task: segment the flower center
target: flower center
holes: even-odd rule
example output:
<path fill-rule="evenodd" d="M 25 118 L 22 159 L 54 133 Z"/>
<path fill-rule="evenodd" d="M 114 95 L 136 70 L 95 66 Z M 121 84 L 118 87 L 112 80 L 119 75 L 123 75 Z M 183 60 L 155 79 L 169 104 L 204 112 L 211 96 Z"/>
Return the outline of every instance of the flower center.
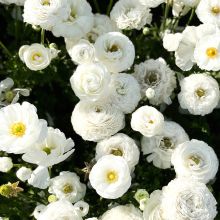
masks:
<path fill-rule="evenodd" d="M 201 161 L 201 157 L 200 157 L 197 155 L 192 155 L 189 159 L 189 166 L 192 166 L 199 165 Z"/>
<path fill-rule="evenodd" d="M 111 155 L 112 154 L 116 156 L 123 156 L 123 153 L 121 149 L 117 148 L 113 148 L 111 151 Z"/>
<path fill-rule="evenodd" d="M 198 89 L 197 89 L 195 93 L 196 93 L 196 95 L 200 98 L 204 97 L 206 92 L 205 91 L 204 89 L 200 88 Z"/>
<path fill-rule="evenodd" d="M 50 6 L 50 0 L 43 0 L 42 3 L 43 6 Z"/>
<path fill-rule="evenodd" d="M 32 56 L 32 60 L 34 61 L 38 61 L 42 59 L 42 55 L 39 53 L 34 53 Z"/>
<path fill-rule="evenodd" d="M 51 154 L 51 148 L 47 146 L 46 145 L 43 149 L 44 153 L 45 151 L 47 155 Z"/>
<path fill-rule="evenodd" d="M 12 135 L 19 137 L 21 137 L 25 134 L 26 128 L 25 124 L 21 123 L 23 122 L 18 122 L 13 124 L 12 123 L 10 130 Z"/>
<path fill-rule="evenodd" d="M 107 176 L 107 182 L 109 183 L 113 183 L 117 181 L 118 179 L 118 174 L 114 171 L 110 171 L 108 172 L 106 178 Z"/>
<path fill-rule="evenodd" d="M 216 6 L 214 6 L 213 8 L 212 6 L 211 12 L 216 15 L 218 15 L 220 12 L 220 7 Z"/>
<path fill-rule="evenodd" d="M 149 85 L 153 86 L 156 85 L 159 80 L 157 73 L 152 71 L 153 72 L 149 72 L 145 77 L 145 82 Z"/>
<path fill-rule="evenodd" d="M 66 184 L 65 186 L 64 184 L 63 191 L 65 194 L 69 194 L 69 193 L 73 192 L 73 186 L 69 184 Z"/>
<path fill-rule="evenodd" d="M 120 49 L 119 48 L 117 45 L 114 44 L 108 48 L 108 52 L 112 52 L 110 53 L 116 52 Z"/>
<path fill-rule="evenodd" d="M 206 50 L 206 55 L 210 58 L 215 58 L 218 54 L 218 50 L 215 48 L 213 47 L 211 47 Z"/>
<path fill-rule="evenodd" d="M 161 140 L 160 144 L 160 148 L 164 150 L 173 149 L 174 149 L 174 145 L 171 139 L 167 137 L 165 137 Z"/>

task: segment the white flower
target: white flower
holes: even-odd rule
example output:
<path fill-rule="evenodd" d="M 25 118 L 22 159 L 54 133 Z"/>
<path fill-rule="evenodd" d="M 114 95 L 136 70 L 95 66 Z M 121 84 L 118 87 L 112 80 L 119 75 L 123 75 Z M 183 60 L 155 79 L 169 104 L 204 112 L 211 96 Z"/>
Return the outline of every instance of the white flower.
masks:
<path fill-rule="evenodd" d="M 39 217 L 41 212 L 45 209 L 46 206 L 42 204 L 41 204 L 37 206 L 36 206 L 33 213 L 32 214 L 37 220 L 38 218 Z"/>
<path fill-rule="evenodd" d="M 27 0 L 0 0 L 0 3 L 7 4 L 15 4 L 21 6 L 23 6 L 25 1 Z"/>
<path fill-rule="evenodd" d="M 196 10 L 196 13 L 200 21 L 203 23 L 213 24 L 219 26 L 220 24 L 220 20 L 219 22 L 220 16 L 220 2 L 217 0 L 200 0 L 200 4 L 199 2 L 198 6 Z"/>
<path fill-rule="evenodd" d="M 37 220 L 47 220 L 51 219 L 56 220 L 83 220 L 80 214 L 74 207 L 71 203 L 65 200 L 62 200 L 54 202 L 46 206 L 44 210 L 39 213 Z"/>
<path fill-rule="evenodd" d="M 108 199 L 116 199 L 120 197 L 125 193 L 126 193 L 129 188 L 131 185 L 131 180 L 130 171 L 127 163 L 125 159 L 124 158 L 112 155 L 108 155 L 101 157 L 93 167 L 89 175 L 89 179 L 92 186 L 101 197 Z"/>
<path fill-rule="evenodd" d="M 218 170 L 218 167 L 219 163 L 216 155 L 213 149 L 206 144 L 205 142 L 196 140 L 192 140 L 184 143 L 178 146 L 174 151 L 171 161 L 174 166 L 175 171 L 178 177 L 181 177 L 192 178 L 198 181 L 202 182 L 207 183 L 214 178 Z"/>
<path fill-rule="evenodd" d="M 178 145 L 184 143 L 184 142 L 189 140 L 188 136 L 182 127 L 178 124 L 174 122 L 170 121 L 165 121 L 164 126 L 162 133 L 158 136 L 152 137 L 150 138 L 142 136 L 141 144 L 142 150 L 144 155 L 149 154 L 150 154 L 147 158 L 148 163 L 153 161 L 154 166 L 155 166 L 162 169 L 166 169 L 171 167 L 171 157 L 174 151 Z"/>
<path fill-rule="evenodd" d="M 57 54 L 54 53 L 54 48 L 53 50 L 45 47 L 41 44 L 33 43 L 35 44 L 29 45 L 23 45 L 19 50 L 19 56 L 21 60 L 25 63 L 28 68 L 34 71 L 36 71 L 44 69 L 50 65 L 52 59 L 56 57 Z"/>
<path fill-rule="evenodd" d="M 5 173 L 9 171 L 13 168 L 13 163 L 11 158 L 9 157 L 0 157 L 0 172 L 4 172 Z"/>
<path fill-rule="evenodd" d="M 139 30 L 145 26 L 146 24 L 150 24 L 152 20 L 152 14 L 150 13 L 150 9 L 139 2 L 139 0 L 119 0 L 114 6 L 110 14 L 111 19 L 116 23 L 119 29 L 135 29 Z"/>
<path fill-rule="evenodd" d="M 106 34 L 102 35 L 97 39 L 95 43 L 96 55 L 99 60 L 105 65 L 110 72 L 115 72 L 113 73 L 121 72 L 131 67 L 133 64 L 135 56 L 135 49 L 133 44 L 129 39 L 128 37 L 118 32 L 111 32 Z"/>
<path fill-rule="evenodd" d="M 191 74 L 191 75 L 185 78 L 180 81 L 181 91 L 178 96 L 179 102 L 182 108 L 184 109 L 188 109 L 191 114 L 198 115 L 205 115 L 211 113 L 213 110 L 218 104 L 220 97 L 219 87 L 217 81 L 213 78 L 212 77 L 205 74 Z"/>
<path fill-rule="evenodd" d="M 67 0 L 66 6 L 68 7 L 68 14 L 66 18 L 59 21 L 54 25 L 52 29 L 52 33 L 57 37 L 61 36 L 67 38 L 71 38 L 79 40 L 79 39 L 83 37 L 92 29 L 93 25 L 93 16 L 91 7 L 87 1 L 85 0 Z"/>
<path fill-rule="evenodd" d="M 38 119 L 37 110 L 35 106 L 27 102 L 23 102 L 22 105 L 17 103 L 9 105 L 10 106 L 5 107 L 0 110 L 0 122 L 1 126 L 0 133 L 0 149 L 9 153 L 20 154 L 27 152 L 31 148 L 32 148 L 35 143 L 44 139 L 47 133 L 46 121 Z"/>
<path fill-rule="evenodd" d="M 137 106 L 141 98 L 140 89 L 140 87 L 137 81 L 132 75 L 123 73 L 119 73 L 121 74 L 112 74 L 111 89 L 112 94 L 111 95 L 112 103 L 122 111 L 126 114 L 133 112 L 134 110 Z"/>
<path fill-rule="evenodd" d="M 194 7 L 195 7 L 199 4 L 200 0 L 182 0 L 182 1 L 185 6 Z"/>
<path fill-rule="evenodd" d="M 74 173 L 66 171 L 64 171 L 60 173 L 59 176 L 55 177 L 50 180 L 50 185 L 49 190 L 48 188 L 49 193 L 53 194 L 59 199 L 65 199 L 71 202 L 72 203 L 74 203 L 80 200 L 85 196 L 86 190 L 86 186 L 80 182 L 80 180 L 78 176 Z"/>
<path fill-rule="evenodd" d="M 100 220 L 123 220 L 121 219 L 128 220 L 143 220 L 142 213 L 136 208 L 132 205 L 123 205 L 125 206 L 119 205 L 121 206 L 117 206 L 107 211 L 101 216 Z"/>
<path fill-rule="evenodd" d="M 32 172 L 33 171 L 29 168 L 23 166 L 17 170 L 16 175 L 18 178 L 19 179 L 24 182 L 29 179 L 30 179 Z"/>
<path fill-rule="evenodd" d="M 28 178 L 28 183 L 33 186 L 37 188 L 44 189 L 46 189 L 49 185 L 50 178 L 49 173 L 47 168 L 42 166 L 38 166 L 32 173 L 29 179 Z"/>
<path fill-rule="evenodd" d="M 111 79 L 110 73 L 109 73 L 105 67 L 105 66 L 100 63 L 93 63 L 89 64 L 85 64 L 79 65 L 74 73 L 70 79 L 71 85 L 75 93 L 81 100 L 86 99 L 90 101 L 95 101 L 107 96 L 109 92 L 109 86 Z"/>
<path fill-rule="evenodd" d="M 191 69 L 194 64 L 195 60 L 194 59 L 194 52 L 196 45 L 197 42 L 202 38 L 208 35 L 211 35 L 216 33 L 216 27 L 213 25 L 199 25 L 198 27 L 192 26 L 190 26 L 186 27 L 182 34 L 182 38 L 176 51 L 175 50 L 176 65 L 181 69 L 185 71 L 187 71 Z"/>
<path fill-rule="evenodd" d="M 168 220 L 181 220 L 185 219 L 202 220 L 213 220 L 217 214 L 216 209 L 216 201 L 215 199 L 205 184 L 198 182 L 188 178 L 184 179 L 180 178 L 181 179 L 176 179 L 170 182 L 168 186 L 164 187 L 161 199 L 161 208 L 163 215 L 163 219 Z"/>
<path fill-rule="evenodd" d="M 52 166 L 61 162 L 65 160 L 73 153 L 75 149 L 73 149 L 74 145 L 74 141 L 70 138 L 66 139 L 66 138 L 63 132 L 62 132 L 58 129 L 56 129 L 49 127 L 47 137 L 41 142 L 39 142 L 33 145 L 33 147 L 22 156 L 22 159 L 27 162 L 36 164 L 38 165 L 47 167 Z"/>
<path fill-rule="evenodd" d="M 171 52 L 172 51 L 176 51 L 178 49 L 180 42 L 182 38 L 182 34 L 180 33 L 173 34 L 171 33 L 165 33 L 164 37 L 163 38 L 163 46 L 166 50 Z"/>
<path fill-rule="evenodd" d="M 209 70 L 216 71 L 220 70 L 220 34 L 216 34 L 214 35 L 209 35 L 202 38 L 197 42 L 194 53 L 194 57 L 195 61 L 199 67 L 201 69 L 211 71 Z"/>
<path fill-rule="evenodd" d="M 70 40 L 68 39 L 65 40 L 66 44 L 66 47 L 69 54 L 73 61 L 77 64 L 81 64 L 90 63 L 94 61 L 95 59 L 95 49 L 93 45 L 89 41 L 82 39 L 78 42 L 76 44 Z"/>
<path fill-rule="evenodd" d="M 88 34 L 87 32 L 86 38 L 91 42 L 95 42 L 98 37 L 106 33 L 111 32 L 118 32 L 120 31 L 116 25 L 108 16 L 100 14 L 95 14 L 94 17 L 94 24 L 92 29 Z"/>
<path fill-rule="evenodd" d="M 78 202 L 74 204 L 74 208 L 78 209 L 81 214 L 82 217 L 86 216 L 88 214 L 89 210 L 89 204 L 83 201 L 78 201 Z"/>
<path fill-rule="evenodd" d="M 139 0 L 141 4 L 142 4 L 150 8 L 155 8 L 159 6 L 161 4 L 165 2 L 165 0 Z"/>
<path fill-rule="evenodd" d="M 96 149 L 96 160 L 98 160 L 103 156 L 111 154 L 116 156 L 120 156 L 124 158 L 128 164 L 128 165 L 131 170 L 138 164 L 139 158 L 140 153 L 138 148 L 134 140 L 128 136 L 124 134 L 120 133 L 117 134 L 109 138 L 103 140 L 97 144 Z"/>
<path fill-rule="evenodd" d="M 80 135 L 84 140 L 95 141 L 99 141 L 103 139 L 111 136 L 115 134 L 120 130 L 124 128 L 125 123 L 124 118 L 124 114 L 116 108 L 110 105 L 103 102 L 102 103 L 81 101 L 76 105 L 72 114 L 71 121 L 74 129 L 76 133 Z"/>
<path fill-rule="evenodd" d="M 143 135 L 147 137 L 150 137 L 161 134 L 162 130 L 163 132 L 164 122 L 164 118 L 163 116 L 157 109 L 150 106 L 143 106 L 138 109 L 132 114 L 131 122 L 131 126 L 133 130 L 138 131 Z"/>
<path fill-rule="evenodd" d="M 24 18 L 24 22 L 26 22 L 33 25 L 38 25 L 42 28 L 47 30 L 51 30 L 53 26 L 61 20 L 67 18 L 69 10 L 67 6 L 67 0 L 26 0 L 24 6 L 24 12 L 23 16 Z"/>
<path fill-rule="evenodd" d="M 144 220 L 165 220 L 162 217 L 162 212 L 160 206 L 162 191 L 160 190 L 154 190 L 150 195 L 150 197 L 145 206 L 143 214 Z"/>
<path fill-rule="evenodd" d="M 171 100 L 170 97 L 172 93 L 176 86 L 176 79 L 174 71 L 171 70 L 167 65 L 163 59 L 160 58 L 156 60 L 151 59 L 139 64 L 140 65 L 135 65 L 135 71 L 133 75 L 137 80 L 139 83 L 141 88 L 141 92 L 143 97 L 146 95 L 146 91 L 150 88 L 154 90 L 154 96 L 152 97 L 148 97 L 151 104 L 156 105 L 163 104 L 161 103 L 171 104 Z"/>

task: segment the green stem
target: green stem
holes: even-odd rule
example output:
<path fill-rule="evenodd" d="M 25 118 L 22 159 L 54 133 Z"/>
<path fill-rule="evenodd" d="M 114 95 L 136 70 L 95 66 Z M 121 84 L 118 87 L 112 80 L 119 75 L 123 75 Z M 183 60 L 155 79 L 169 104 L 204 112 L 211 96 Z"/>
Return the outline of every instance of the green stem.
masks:
<path fill-rule="evenodd" d="M 163 32 L 166 28 L 166 23 L 168 16 L 170 7 L 170 3 L 168 1 L 165 8 L 164 18 L 163 23 Z"/>
<path fill-rule="evenodd" d="M 195 9 L 194 7 L 191 11 L 191 14 L 187 23 L 187 27 L 189 25 L 193 18 L 195 13 Z"/>
<path fill-rule="evenodd" d="M 45 40 L 45 30 L 43 29 L 41 29 L 41 44 L 44 44 Z"/>
<path fill-rule="evenodd" d="M 97 0 L 93 0 L 94 2 L 95 7 L 97 12 L 100 13 L 101 11 Z"/>
<path fill-rule="evenodd" d="M 5 45 L 0 41 L 0 46 L 6 54 L 10 57 L 12 56 L 12 55 Z"/>
<path fill-rule="evenodd" d="M 107 8 L 107 15 L 110 15 L 110 12 L 112 8 L 113 4 L 113 0 L 110 0 Z"/>

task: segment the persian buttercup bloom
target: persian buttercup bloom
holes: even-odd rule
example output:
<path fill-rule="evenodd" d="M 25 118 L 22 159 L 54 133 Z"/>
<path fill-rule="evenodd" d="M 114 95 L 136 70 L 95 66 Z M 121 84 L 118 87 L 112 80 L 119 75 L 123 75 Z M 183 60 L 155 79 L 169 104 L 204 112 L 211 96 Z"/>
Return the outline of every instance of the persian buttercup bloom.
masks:
<path fill-rule="evenodd" d="M 68 13 L 67 17 L 63 19 L 58 21 L 53 27 L 52 29 L 52 33 L 57 37 L 61 36 L 67 38 L 71 38 L 76 39 L 78 40 L 84 36 L 92 29 L 93 25 L 93 17 L 92 10 L 89 4 L 86 0 L 65 0 L 67 1 L 66 5 L 68 8 Z"/>
<path fill-rule="evenodd" d="M 21 6 L 23 6 L 25 1 L 27 0 L 0 0 L 0 3 L 7 4 L 15 4 Z"/>
<path fill-rule="evenodd" d="M 170 97 L 173 91 L 176 86 L 176 79 L 174 71 L 171 70 L 167 65 L 165 61 L 161 58 L 160 58 L 156 60 L 151 59 L 139 64 L 140 65 L 135 65 L 135 71 L 133 75 L 137 80 L 139 83 L 141 88 L 141 92 L 143 97 L 145 96 L 148 89 L 153 89 L 155 94 L 151 97 L 148 96 L 149 102 L 154 105 L 158 105 L 164 103 L 168 104 L 172 103 Z"/>
<path fill-rule="evenodd" d="M 7 157 L 0 157 L 0 172 L 5 172 L 5 173 L 11 170 L 13 166 L 13 163 L 11 158 Z"/>
<path fill-rule="evenodd" d="M 108 16 L 100 14 L 95 14 L 94 17 L 94 24 L 92 29 L 88 34 L 87 32 L 86 38 L 91 42 L 95 42 L 98 37 L 106 33 L 111 32 L 118 32 L 120 31 L 116 25 Z"/>
<path fill-rule="evenodd" d="M 126 114 L 133 112 L 134 110 L 137 106 L 141 98 L 140 87 L 137 81 L 132 75 L 123 73 L 119 73 L 121 74 L 112 74 L 111 87 L 111 99 L 113 104 Z"/>
<path fill-rule="evenodd" d="M 185 28 L 185 29 L 182 33 L 182 37 L 179 43 L 178 48 L 174 47 L 173 50 L 169 47 L 169 51 L 175 51 L 176 65 L 181 69 L 185 71 L 187 71 L 191 69 L 195 62 L 194 57 L 194 52 L 196 45 L 197 42 L 202 38 L 208 35 L 212 35 L 216 33 L 216 27 L 213 25 L 206 25 L 202 24 L 204 25 L 200 25 L 197 27 L 193 26 L 189 26 Z"/>
<path fill-rule="evenodd" d="M 46 206 L 38 215 L 37 220 L 47 220 L 51 219 L 56 220 L 82 220 L 82 218 L 79 211 L 75 209 L 73 205 L 68 201 L 64 200 L 58 200 L 60 201 L 53 202 Z"/>
<path fill-rule="evenodd" d="M 85 64 L 79 65 L 74 73 L 70 79 L 71 84 L 72 88 L 77 96 L 82 100 L 85 99 L 91 101 L 95 101 L 107 96 L 108 96 L 109 90 L 109 86 L 111 79 L 110 73 L 109 73 L 105 67 L 105 66 L 100 63 L 93 63 L 89 64 Z"/>
<path fill-rule="evenodd" d="M 220 24 L 220 2 L 217 0 L 201 0 L 196 10 L 196 13 L 199 19 L 202 23 L 205 23 L 217 25 L 219 26 Z"/>
<path fill-rule="evenodd" d="M 0 133 L 0 150 L 5 151 L 8 153 L 21 154 L 26 152 L 38 141 L 42 141 L 47 134 L 47 125 L 46 121 L 38 119 L 37 110 L 35 106 L 27 102 L 23 102 L 22 105 L 17 103 L 9 105 L 5 107 L 0 110 L 0 122 L 1 126 Z"/>
<path fill-rule="evenodd" d="M 62 132 L 58 129 L 56 129 L 49 127 L 47 137 L 42 141 L 34 144 L 32 148 L 23 155 L 22 158 L 24 161 L 42 166 L 47 167 L 52 166 L 61 162 L 68 158 L 74 151 L 73 146 L 74 148 L 74 143 L 72 139 L 70 138 L 66 139 L 66 138 L 63 132 Z"/>
<path fill-rule="evenodd" d="M 34 71 L 36 71 L 44 69 L 48 66 L 50 65 L 52 59 L 56 57 L 58 53 L 59 52 L 54 49 L 52 49 L 44 47 L 42 44 L 35 43 L 31 45 L 26 45 L 22 46 L 19 50 L 19 56 L 21 60 L 25 63 L 28 68 Z"/>
<path fill-rule="evenodd" d="M 201 69 L 211 71 L 209 70 L 216 71 L 220 70 L 220 34 L 216 34 L 214 35 L 209 35 L 200 39 L 197 43 L 196 46 L 194 53 L 194 57 L 195 61 L 200 68 Z"/>
<path fill-rule="evenodd" d="M 78 201 L 78 202 L 74 204 L 74 208 L 78 210 L 83 218 L 85 216 L 88 214 L 89 210 L 89 204 L 83 201 Z"/>
<path fill-rule="evenodd" d="M 174 151 L 178 145 L 184 143 L 184 142 L 189 140 L 188 136 L 182 127 L 178 124 L 174 122 L 170 121 L 165 121 L 164 126 L 162 133 L 158 136 L 152 137 L 150 138 L 142 136 L 141 144 L 142 150 L 144 155 L 149 154 L 150 154 L 147 158 L 148 163 L 153 161 L 154 166 L 155 166 L 162 169 L 166 169 L 171 167 L 171 157 Z"/>
<path fill-rule="evenodd" d="M 130 41 L 128 37 L 118 32 L 111 32 L 106 34 L 102 35 L 97 39 L 95 43 L 96 55 L 99 60 L 105 65 L 110 72 L 115 72 L 113 73 L 121 72 L 131 67 L 133 64 L 135 56 L 135 49 L 133 43 Z"/>
<path fill-rule="evenodd" d="M 95 49 L 93 45 L 89 41 L 82 39 L 79 42 L 75 43 L 73 43 L 75 42 L 68 39 L 65 39 L 66 45 L 67 50 L 69 54 L 73 61 L 77 64 L 81 64 L 90 63 L 94 61 L 95 59 Z"/>
<path fill-rule="evenodd" d="M 150 9 L 146 6 L 140 3 L 139 0 L 119 0 L 114 6 L 110 14 L 111 19 L 116 23 L 118 28 L 121 29 L 135 29 L 139 30 L 145 26 L 146 24 L 150 24 L 152 20 L 152 14 L 150 13 Z"/>
<path fill-rule="evenodd" d="M 86 192 L 86 186 L 80 182 L 80 180 L 78 176 L 74 173 L 66 171 L 64 171 L 60 173 L 59 176 L 55 177 L 50 180 L 50 186 L 48 191 L 53 194 L 59 199 L 65 199 L 71 202 L 72 203 L 74 203 L 78 201 L 84 197 Z"/>
<path fill-rule="evenodd" d="M 24 6 L 24 12 L 23 16 L 24 18 L 24 22 L 26 22 L 33 25 L 38 25 L 42 28 L 48 30 L 52 30 L 53 26 L 59 22 L 64 19 L 67 19 L 70 12 L 70 10 L 68 7 L 67 0 L 26 0 Z"/>
<path fill-rule="evenodd" d="M 138 162 L 140 153 L 138 148 L 134 140 L 128 136 L 124 134 L 120 133 L 117 134 L 109 138 L 103 140 L 97 144 L 96 149 L 96 160 L 100 159 L 102 157 L 105 155 L 107 155 L 111 154 L 116 156 L 120 156 L 124 158 L 128 164 L 129 168 L 132 170 Z"/>
<path fill-rule="evenodd" d="M 23 166 L 17 170 L 16 175 L 18 178 L 19 179 L 24 182 L 24 181 L 28 180 L 31 176 L 32 172 L 33 171 L 29 168 Z"/>
<path fill-rule="evenodd" d="M 178 177 L 184 177 L 194 179 L 200 182 L 207 183 L 214 178 L 218 170 L 218 167 L 219 163 L 216 155 L 213 149 L 206 144 L 205 142 L 196 140 L 191 140 L 179 145 L 174 151 L 171 161 L 174 166 L 175 171 Z"/>
<path fill-rule="evenodd" d="M 139 0 L 141 4 L 142 4 L 148 7 L 149 8 L 155 8 L 159 6 L 161 4 L 165 2 L 165 0 Z"/>
<path fill-rule="evenodd" d="M 183 179 L 181 177 L 170 182 L 168 186 L 164 187 L 161 199 L 161 208 L 163 215 L 163 219 L 168 220 L 181 220 L 185 219 L 202 220 L 213 220 L 217 214 L 216 209 L 216 201 L 212 194 L 209 190 L 204 183 L 197 182 L 187 178 Z"/>
<path fill-rule="evenodd" d="M 142 213 L 136 208 L 132 205 L 123 205 L 125 206 L 119 205 L 121 206 L 117 206 L 105 212 L 100 218 L 100 220 L 123 220 L 121 219 L 128 220 L 143 220 Z"/>
<path fill-rule="evenodd" d="M 130 170 L 126 161 L 124 158 L 112 155 L 107 155 L 102 157 L 101 157 L 93 167 L 89 175 L 89 179 L 92 186 L 101 197 L 108 199 L 116 199 L 120 197 L 125 193 L 126 193 L 129 188 L 131 185 L 131 181 Z"/>
<path fill-rule="evenodd" d="M 138 131 L 143 135 L 147 137 L 150 137 L 161 134 L 162 130 L 163 132 L 164 122 L 164 118 L 162 114 L 155 108 L 150 106 L 143 106 L 138 109 L 132 114 L 131 122 L 131 126 L 133 130 Z"/>
<path fill-rule="evenodd" d="M 107 104 L 103 102 L 96 102 L 80 101 L 75 107 L 72 114 L 71 121 L 74 129 L 76 133 L 80 135 L 84 140 L 95 141 L 99 141 L 109 137 L 115 134 L 120 130 L 124 128 L 125 123 L 124 118 L 124 114 L 116 108 L 111 105 Z"/>
<path fill-rule="evenodd" d="M 164 220 L 164 218 L 162 218 L 162 211 L 160 207 L 161 198 L 162 192 L 161 190 L 154 190 L 150 195 L 150 197 L 148 201 L 147 202 L 146 206 L 145 206 L 143 214 L 144 220 Z"/>
<path fill-rule="evenodd" d="M 212 77 L 205 74 L 191 74 L 191 75 L 185 78 L 180 81 L 181 91 L 178 96 L 179 102 L 182 108 L 184 109 L 188 109 L 191 114 L 198 115 L 205 115 L 211 113 L 213 110 L 218 104 L 220 97 L 219 87 L 217 81 L 213 78 Z"/>

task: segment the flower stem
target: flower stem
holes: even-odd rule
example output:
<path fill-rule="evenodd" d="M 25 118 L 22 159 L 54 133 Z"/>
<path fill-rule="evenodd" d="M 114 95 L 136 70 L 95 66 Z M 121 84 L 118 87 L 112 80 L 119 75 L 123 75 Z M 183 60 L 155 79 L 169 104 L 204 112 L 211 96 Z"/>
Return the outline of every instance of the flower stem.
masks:
<path fill-rule="evenodd" d="M 110 15 L 110 12 L 112 8 L 113 4 L 113 0 L 110 0 L 107 8 L 107 15 Z"/>
<path fill-rule="evenodd" d="M 165 31 L 166 27 L 166 22 L 168 17 L 170 6 L 169 0 L 166 4 L 164 15 L 163 24 L 163 31 Z"/>
<path fill-rule="evenodd" d="M 44 44 L 45 40 L 45 30 L 43 29 L 41 29 L 41 44 L 45 45 Z"/>
<path fill-rule="evenodd" d="M 0 41 L 0 46 L 6 54 L 10 57 L 12 56 L 12 55 L 5 45 Z"/>
<path fill-rule="evenodd" d="M 194 7 L 191 11 L 191 14 L 187 23 L 187 27 L 189 25 L 193 18 L 195 13 L 195 9 Z"/>
<path fill-rule="evenodd" d="M 100 13 L 101 11 L 97 0 L 93 0 L 94 2 L 95 7 L 97 12 Z"/>

